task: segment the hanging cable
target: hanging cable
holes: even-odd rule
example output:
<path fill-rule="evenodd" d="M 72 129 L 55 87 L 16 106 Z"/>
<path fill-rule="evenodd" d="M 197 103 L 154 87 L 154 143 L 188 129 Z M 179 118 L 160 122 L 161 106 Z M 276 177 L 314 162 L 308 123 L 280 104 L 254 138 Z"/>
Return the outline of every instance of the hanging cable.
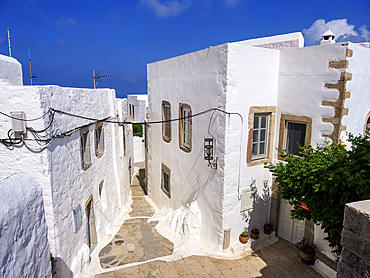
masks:
<path fill-rule="evenodd" d="M 237 115 L 240 117 L 241 121 L 240 137 L 239 154 L 239 163 L 238 180 L 238 198 L 239 202 L 241 200 L 240 187 L 241 166 L 241 164 L 242 149 L 243 123 L 243 118 L 241 114 L 237 112 L 229 112 L 222 110 L 218 108 L 216 108 L 213 110 L 219 111 L 226 114 L 231 115 Z"/>
<path fill-rule="evenodd" d="M 37 131 L 35 130 L 31 127 L 28 127 L 26 128 L 33 132 L 36 133 L 40 133 L 44 132 L 51 127 L 52 124 L 54 120 L 54 116 L 55 114 L 52 110 L 48 109 L 50 110 L 46 113 L 49 113 L 49 123 L 47 127 L 42 130 Z M 45 113 L 44 115 L 46 115 Z"/>
<path fill-rule="evenodd" d="M 7 114 L 0 111 L 0 114 L 10 118 L 13 119 L 26 122 L 35 121 L 43 118 L 50 112 L 49 109 L 46 113 L 39 117 L 34 119 L 20 119 Z"/>
<path fill-rule="evenodd" d="M 156 121 L 140 122 L 119 121 L 107 120 L 101 120 L 94 118 L 87 117 L 67 112 L 59 110 L 52 108 L 49 109 L 52 110 L 52 111 L 70 116 L 88 120 L 105 122 L 109 123 L 126 124 L 158 124 L 167 122 L 178 121 L 187 118 L 191 118 L 205 114 L 217 109 L 218 108 L 211 108 L 189 116 L 178 118 L 167 120 Z"/>

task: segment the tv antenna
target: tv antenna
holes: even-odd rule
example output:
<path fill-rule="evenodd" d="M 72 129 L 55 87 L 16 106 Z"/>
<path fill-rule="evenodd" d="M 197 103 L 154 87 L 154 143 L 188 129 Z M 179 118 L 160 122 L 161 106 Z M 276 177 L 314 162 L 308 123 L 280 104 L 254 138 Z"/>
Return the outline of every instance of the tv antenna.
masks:
<path fill-rule="evenodd" d="M 9 57 L 11 57 L 11 42 L 10 33 L 10 29 L 7 29 L 8 34 L 8 38 L 9 52 Z"/>
<path fill-rule="evenodd" d="M 32 80 L 35 78 L 37 78 L 37 76 L 33 76 L 32 74 L 31 63 L 30 48 L 31 47 L 28 47 L 29 57 L 29 63 L 30 71 L 30 75 L 31 87 L 32 85 Z"/>
<path fill-rule="evenodd" d="M 100 78 L 105 77 L 113 76 L 113 74 L 101 75 L 95 75 L 95 70 L 93 70 L 93 77 L 94 85 L 94 89 L 96 89 L 96 87 L 100 79 Z"/>

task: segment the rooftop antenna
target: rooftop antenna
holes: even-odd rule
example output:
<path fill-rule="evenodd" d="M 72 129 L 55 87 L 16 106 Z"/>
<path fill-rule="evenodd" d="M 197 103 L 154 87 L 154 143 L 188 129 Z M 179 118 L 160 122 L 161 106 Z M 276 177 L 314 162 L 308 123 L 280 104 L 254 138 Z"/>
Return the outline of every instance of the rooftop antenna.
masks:
<path fill-rule="evenodd" d="M 93 70 L 93 78 L 94 84 L 94 88 L 95 90 L 100 78 L 105 77 L 113 76 L 113 74 L 103 75 L 95 75 L 95 70 Z"/>
<path fill-rule="evenodd" d="M 31 63 L 30 48 L 31 47 L 28 47 L 29 57 L 29 61 L 30 71 L 30 75 L 31 87 L 32 85 L 32 80 L 35 78 L 37 78 L 37 76 L 33 76 L 32 74 Z"/>
<path fill-rule="evenodd" d="M 12 57 L 11 52 L 11 42 L 10 33 L 10 29 L 7 29 L 8 34 L 8 38 L 9 52 L 9 57 Z"/>

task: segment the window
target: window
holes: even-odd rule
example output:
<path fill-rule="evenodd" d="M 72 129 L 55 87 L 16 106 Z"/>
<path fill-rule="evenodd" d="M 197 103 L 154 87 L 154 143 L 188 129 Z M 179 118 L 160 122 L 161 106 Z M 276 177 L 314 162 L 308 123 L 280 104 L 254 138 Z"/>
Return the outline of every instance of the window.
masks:
<path fill-rule="evenodd" d="M 267 162 L 271 162 L 273 157 L 274 145 L 275 120 L 276 118 L 276 106 L 252 106 L 249 110 L 248 123 L 249 133 L 248 131 L 247 152 L 247 166 L 254 166 L 263 164 Z"/>
<path fill-rule="evenodd" d="M 267 114 L 254 114 L 253 131 L 253 136 L 252 155 L 252 159 L 261 158 L 263 158 L 267 156 L 268 139 L 268 127 L 269 115 Z"/>
<path fill-rule="evenodd" d="M 162 164 L 162 168 L 161 183 L 161 188 L 166 195 L 170 198 L 171 198 L 170 191 L 170 172 L 169 168 Z"/>
<path fill-rule="evenodd" d="M 312 121 L 311 117 L 282 114 L 280 124 L 279 147 L 279 153 L 284 150 L 287 152 L 295 155 L 299 155 L 300 146 L 311 143 Z M 278 159 L 284 159 L 280 155 Z"/>
<path fill-rule="evenodd" d="M 133 104 L 129 104 L 129 113 L 130 117 L 134 118 L 135 117 L 134 114 L 134 105 Z"/>
<path fill-rule="evenodd" d="M 306 123 L 302 123 L 286 121 L 286 144 L 285 148 L 287 152 L 295 155 L 299 155 L 300 147 L 305 145 L 306 131 Z"/>
<path fill-rule="evenodd" d="M 162 125 L 162 136 L 164 141 L 166 142 L 170 142 L 171 140 L 171 122 L 168 120 L 171 120 L 171 107 L 169 102 L 165 101 L 163 101 L 162 104 L 162 120 L 168 122 L 163 122 Z"/>
<path fill-rule="evenodd" d="M 186 152 L 190 152 L 191 151 L 192 143 L 192 126 L 191 109 L 189 105 L 185 104 L 180 104 L 179 113 L 179 115 L 181 119 L 179 122 L 179 139 L 180 149 L 181 149 Z"/>
<path fill-rule="evenodd" d="M 369 111 L 366 116 L 365 119 L 364 133 L 368 132 L 369 134 L 370 132 L 370 111 Z"/>
<path fill-rule="evenodd" d="M 82 221 L 81 205 L 79 204 L 73 211 L 74 228 L 75 233 L 81 225 Z"/>
<path fill-rule="evenodd" d="M 96 124 L 95 133 L 95 155 L 99 158 L 103 155 L 104 149 L 104 137 L 103 126 L 103 122 Z"/>
<path fill-rule="evenodd" d="M 90 145 L 89 134 L 88 128 L 83 128 L 85 129 L 81 129 L 80 143 L 81 157 L 82 168 L 85 170 L 91 165 L 90 149 Z"/>

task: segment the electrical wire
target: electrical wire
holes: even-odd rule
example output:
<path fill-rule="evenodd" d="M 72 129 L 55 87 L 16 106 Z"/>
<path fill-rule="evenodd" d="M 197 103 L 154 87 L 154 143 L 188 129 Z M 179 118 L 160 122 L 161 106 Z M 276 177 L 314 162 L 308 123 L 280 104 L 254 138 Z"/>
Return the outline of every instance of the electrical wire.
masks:
<path fill-rule="evenodd" d="M 20 119 L 7 114 L 0 111 L 0 115 L 1 114 L 7 117 L 17 120 L 26 122 L 35 121 L 43 118 L 51 111 L 47 111 L 46 113 L 39 117 L 38 118 L 30 119 L 26 120 L 28 119 Z"/>
<path fill-rule="evenodd" d="M 188 118 L 191 118 L 205 114 L 217 109 L 218 108 L 210 108 L 208 109 L 192 115 L 184 117 L 171 119 L 170 120 L 152 121 L 137 122 L 123 121 L 101 120 L 99 119 L 87 117 L 67 112 L 52 108 L 49 109 L 52 110 L 52 111 L 70 116 L 84 119 L 88 120 L 105 122 L 109 123 L 126 124 L 158 124 L 168 122 L 177 121 Z"/>
<path fill-rule="evenodd" d="M 241 200 L 240 187 L 240 183 L 241 177 L 240 179 L 241 173 L 241 164 L 242 148 L 243 130 L 243 118 L 241 114 L 237 112 L 229 112 L 222 110 L 218 108 L 213 109 L 215 110 L 229 115 L 237 115 L 240 117 L 241 121 L 240 136 L 239 153 L 239 163 L 238 180 L 238 198 L 239 202 Z"/>
<path fill-rule="evenodd" d="M 37 131 L 32 128 L 33 127 L 31 127 L 26 128 L 33 132 L 36 133 L 40 133 L 44 132 L 51 127 L 52 124 L 54 120 L 54 116 L 55 114 L 52 110 L 48 109 L 50 110 L 46 113 L 49 113 L 50 117 L 49 115 L 49 123 L 47 127 L 42 130 Z M 44 115 L 46 115 L 45 113 Z"/>

